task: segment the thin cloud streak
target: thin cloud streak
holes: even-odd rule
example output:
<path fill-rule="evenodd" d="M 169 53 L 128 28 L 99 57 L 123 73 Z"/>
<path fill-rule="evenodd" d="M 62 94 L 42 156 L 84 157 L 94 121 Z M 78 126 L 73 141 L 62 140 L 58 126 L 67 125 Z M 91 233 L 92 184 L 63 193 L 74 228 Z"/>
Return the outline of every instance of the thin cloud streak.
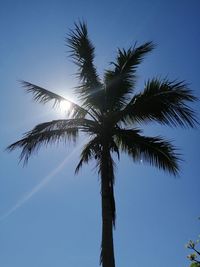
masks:
<path fill-rule="evenodd" d="M 84 139 L 79 146 L 76 147 L 59 165 L 38 184 L 29 192 L 25 194 L 22 198 L 17 201 L 17 202 L 13 207 L 0 217 L 0 222 L 7 218 L 28 201 L 37 193 L 49 183 L 64 167 L 65 165 L 72 157 L 82 145 L 85 141 L 85 139 Z"/>

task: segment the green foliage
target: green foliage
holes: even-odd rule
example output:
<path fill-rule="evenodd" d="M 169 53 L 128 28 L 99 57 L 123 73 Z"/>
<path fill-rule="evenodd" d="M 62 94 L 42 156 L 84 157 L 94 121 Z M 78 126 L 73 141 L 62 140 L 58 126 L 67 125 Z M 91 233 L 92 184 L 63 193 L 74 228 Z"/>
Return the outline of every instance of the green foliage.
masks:
<path fill-rule="evenodd" d="M 195 263 L 197 262 L 193 263 L 189 266 L 192 267 L 200 267 L 200 263 Z"/>
<path fill-rule="evenodd" d="M 191 253 L 186 257 L 193 263 L 189 266 L 196 267 L 200 267 L 200 250 L 198 248 L 199 243 L 199 239 L 195 241 L 190 240 L 186 245 L 186 248 L 190 249 L 193 252 Z"/>

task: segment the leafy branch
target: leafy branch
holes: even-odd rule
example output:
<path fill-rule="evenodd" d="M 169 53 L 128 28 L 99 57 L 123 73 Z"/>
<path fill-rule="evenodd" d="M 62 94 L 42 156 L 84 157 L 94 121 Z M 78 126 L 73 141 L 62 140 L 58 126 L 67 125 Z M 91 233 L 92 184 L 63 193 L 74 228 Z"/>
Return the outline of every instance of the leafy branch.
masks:
<path fill-rule="evenodd" d="M 199 244 L 200 240 L 198 239 L 195 241 L 190 240 L 186 245 L 186 248 L 190 249 L 193 252 L 191 253 L 186 257 L 193 263 L 189 266 L 192 267 L 200 267 L 200 248 L 197 248 L 197 247 Z M 200 238 L 200 235 L 199 236 Z"/>

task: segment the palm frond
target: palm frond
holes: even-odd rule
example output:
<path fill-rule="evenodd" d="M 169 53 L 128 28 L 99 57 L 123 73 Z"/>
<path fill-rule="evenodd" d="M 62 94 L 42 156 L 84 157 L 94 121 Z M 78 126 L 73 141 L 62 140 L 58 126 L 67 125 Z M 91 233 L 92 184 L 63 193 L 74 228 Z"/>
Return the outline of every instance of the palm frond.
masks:
<path fill-rule="evenodd" d="M 33 99 L 37 102 L 39 102 L 45 104 L 49 102 L 53 101 L 53 106 L 57 106 L 58 105 L 63 101 L 65 101 L 71 104 L 71 105 L 68 116 L 69 115 L 75 118 L 81 118 L 86 116 L 87 113 L 88 115 L 88 111 L 75 103 L 63 97 L 48 90 L 41 87 L 25 81 L 21 81 L 22 86 L 24 87 L 27 93 L 29 93 L 33 94 Z"/>
<path fill-rule="evenodd" d="M 77 24 L 75 24 L 75 29 L 71 31 L 66 40 L 67 41 L 67 45 L 70 49 L 70 55 L 75 63 L 78 67 L 78 71 L 77 76 L 81 82 L 80 86 L 76 87 L 76 91 L 80 96 L 83 101 L 84 99 L 84 106 L 94 106 L 98 107 L 102 103 L 98 97 L 102 98 L 102 92 L 103 94 L 102 86 L 95 67 L 93 62 L 94 60 L 94 51 L 95 49 L 93 45 L 88 36 L 87 26 L 85 22 L 80 22 Z"/>
<path fill-rule="evenodd" d="M 75 127 L 79 130 L 92 134 L 96 133 L 98 131 L 99 125 L 95 122 L 94 121 L 83 118 L 77 118 L 75 119 L 67 119 L 55 120 L 39 124 L 33 128 L 34 129 L 29 132 L 31 134 L 36 134 L 41 133 L 45 131 L 57 130 L 61 129 L 62 130 L 66 130 L 71 128 L 75 128 Z"/>
<path fill-rule="evenodd" d="M 99 137 L 96 136 L 96 137 L 92 139 L 89 143 L 86 144 L 81 153 L 81 158 L 75 170 L 75 172 L 77 175 L 79 171 L 84 163 L 88 163 L 89 161 L 90 160 L 95 158 L 96 160 L 100 155 L 100 150 L 101 150 L 100 146 L 100 141 Z"/>
<path fill-rule="evenodd" d="M 61 121 L 56 121 L 44 123 L 37 126 L 31 131 L 27 132 L 22 139 L 14 143 L 7 147 L 7 151 L 12 151 L 16 149 L 16 148 L 20 148 L 22 150 L 20 156 L 20 161 L 24 160 L 24 164 L 26 164 L 27 163 L 29 158 L 33 153 L 38 151 L 41 146 L 47 146 L 47 145 L 60 142 L 61 140 L 65 142 L 67 141 L 71 141 L 75 142 L 78 136 L 78 128 L 76 127 L 70 127 L 66 126 L 66 124 L 60 120 Z"/>
<path fill-rule="evenodd" d="M 130 94 L 134 89 L 135 84 L 136 80 L 136 71 L 138 66 L 146 54 L 153 50 L 154 46 L 153 42 L 148 42 L 138 47 L 129 48 L 128 50 L 122 49 L 118 49 L 118 54 L 116 59 L 116 63 L 113 62 L 110 64 L 114 65 L 114 70 L 106 70 L 104 79 L 106 86 L 106 97 L 108 109 L 118 109 L 118 110 L 126 104 L 128 99 L 130 99 Z"/>
<path fill-rule="evenodd" d="M 176 148 L 168 141 L 161 137 L 146 137 L 139 134 L 141 131 L 133 129 L 130 130 L 118 129 L 115 136 L 116 141 L 122 150 L 123 151 L 129 154 L 130 157 L 135 161 L 139 161 L 141 160 L 170 173 L 176 176 L 178 174 L 179 168 L 178 164 L 180 160 L 179 155 L 176 151 Z"/>
<path fill-rule="evenodd" d="M 118 145 L 116 143 L 113 138 L 112 138 L 110 142 L 110 151 L 116 153 L 119 161 L 120 158 L 120 154 Z"/>
<path fill-rule="evenodd" d="M 170 81 L 166 80 L 152 79 L 147 82 L 145 88 L 143 92 L 139 94 L 134 96 L 133 98 L 121 114 L 121 119 L 128 123 L 141 122 L 156 121 L 159 123 L 168 125 L 172 126 L 193 127 L 198 124 L 195 112 L 189 107 L 187 103 L 196 101 L 197 99 L 192 93 L 192 92 L 187 86 L 184 82 Z"/>

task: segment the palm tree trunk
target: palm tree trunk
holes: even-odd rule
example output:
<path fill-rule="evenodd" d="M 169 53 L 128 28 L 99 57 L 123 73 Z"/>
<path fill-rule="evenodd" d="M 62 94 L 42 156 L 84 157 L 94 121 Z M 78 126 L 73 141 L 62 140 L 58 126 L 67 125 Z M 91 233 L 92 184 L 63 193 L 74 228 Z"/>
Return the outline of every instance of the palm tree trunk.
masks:
<path fill-rule="evenodd" d="M 115 208 L 114 204 L 113 187 L 113 181 L 112 183 L 113 175 L 113 168 L 109 149 L 105 148 L 104 147 L 102 155 L 101 178 L 101 187 L 102 209 L 102 233 L 101 256 L 101 261 L 102 267 L 115 267 L 114 251 L 113 236 L 113 230 L 114 216 Z"/>

